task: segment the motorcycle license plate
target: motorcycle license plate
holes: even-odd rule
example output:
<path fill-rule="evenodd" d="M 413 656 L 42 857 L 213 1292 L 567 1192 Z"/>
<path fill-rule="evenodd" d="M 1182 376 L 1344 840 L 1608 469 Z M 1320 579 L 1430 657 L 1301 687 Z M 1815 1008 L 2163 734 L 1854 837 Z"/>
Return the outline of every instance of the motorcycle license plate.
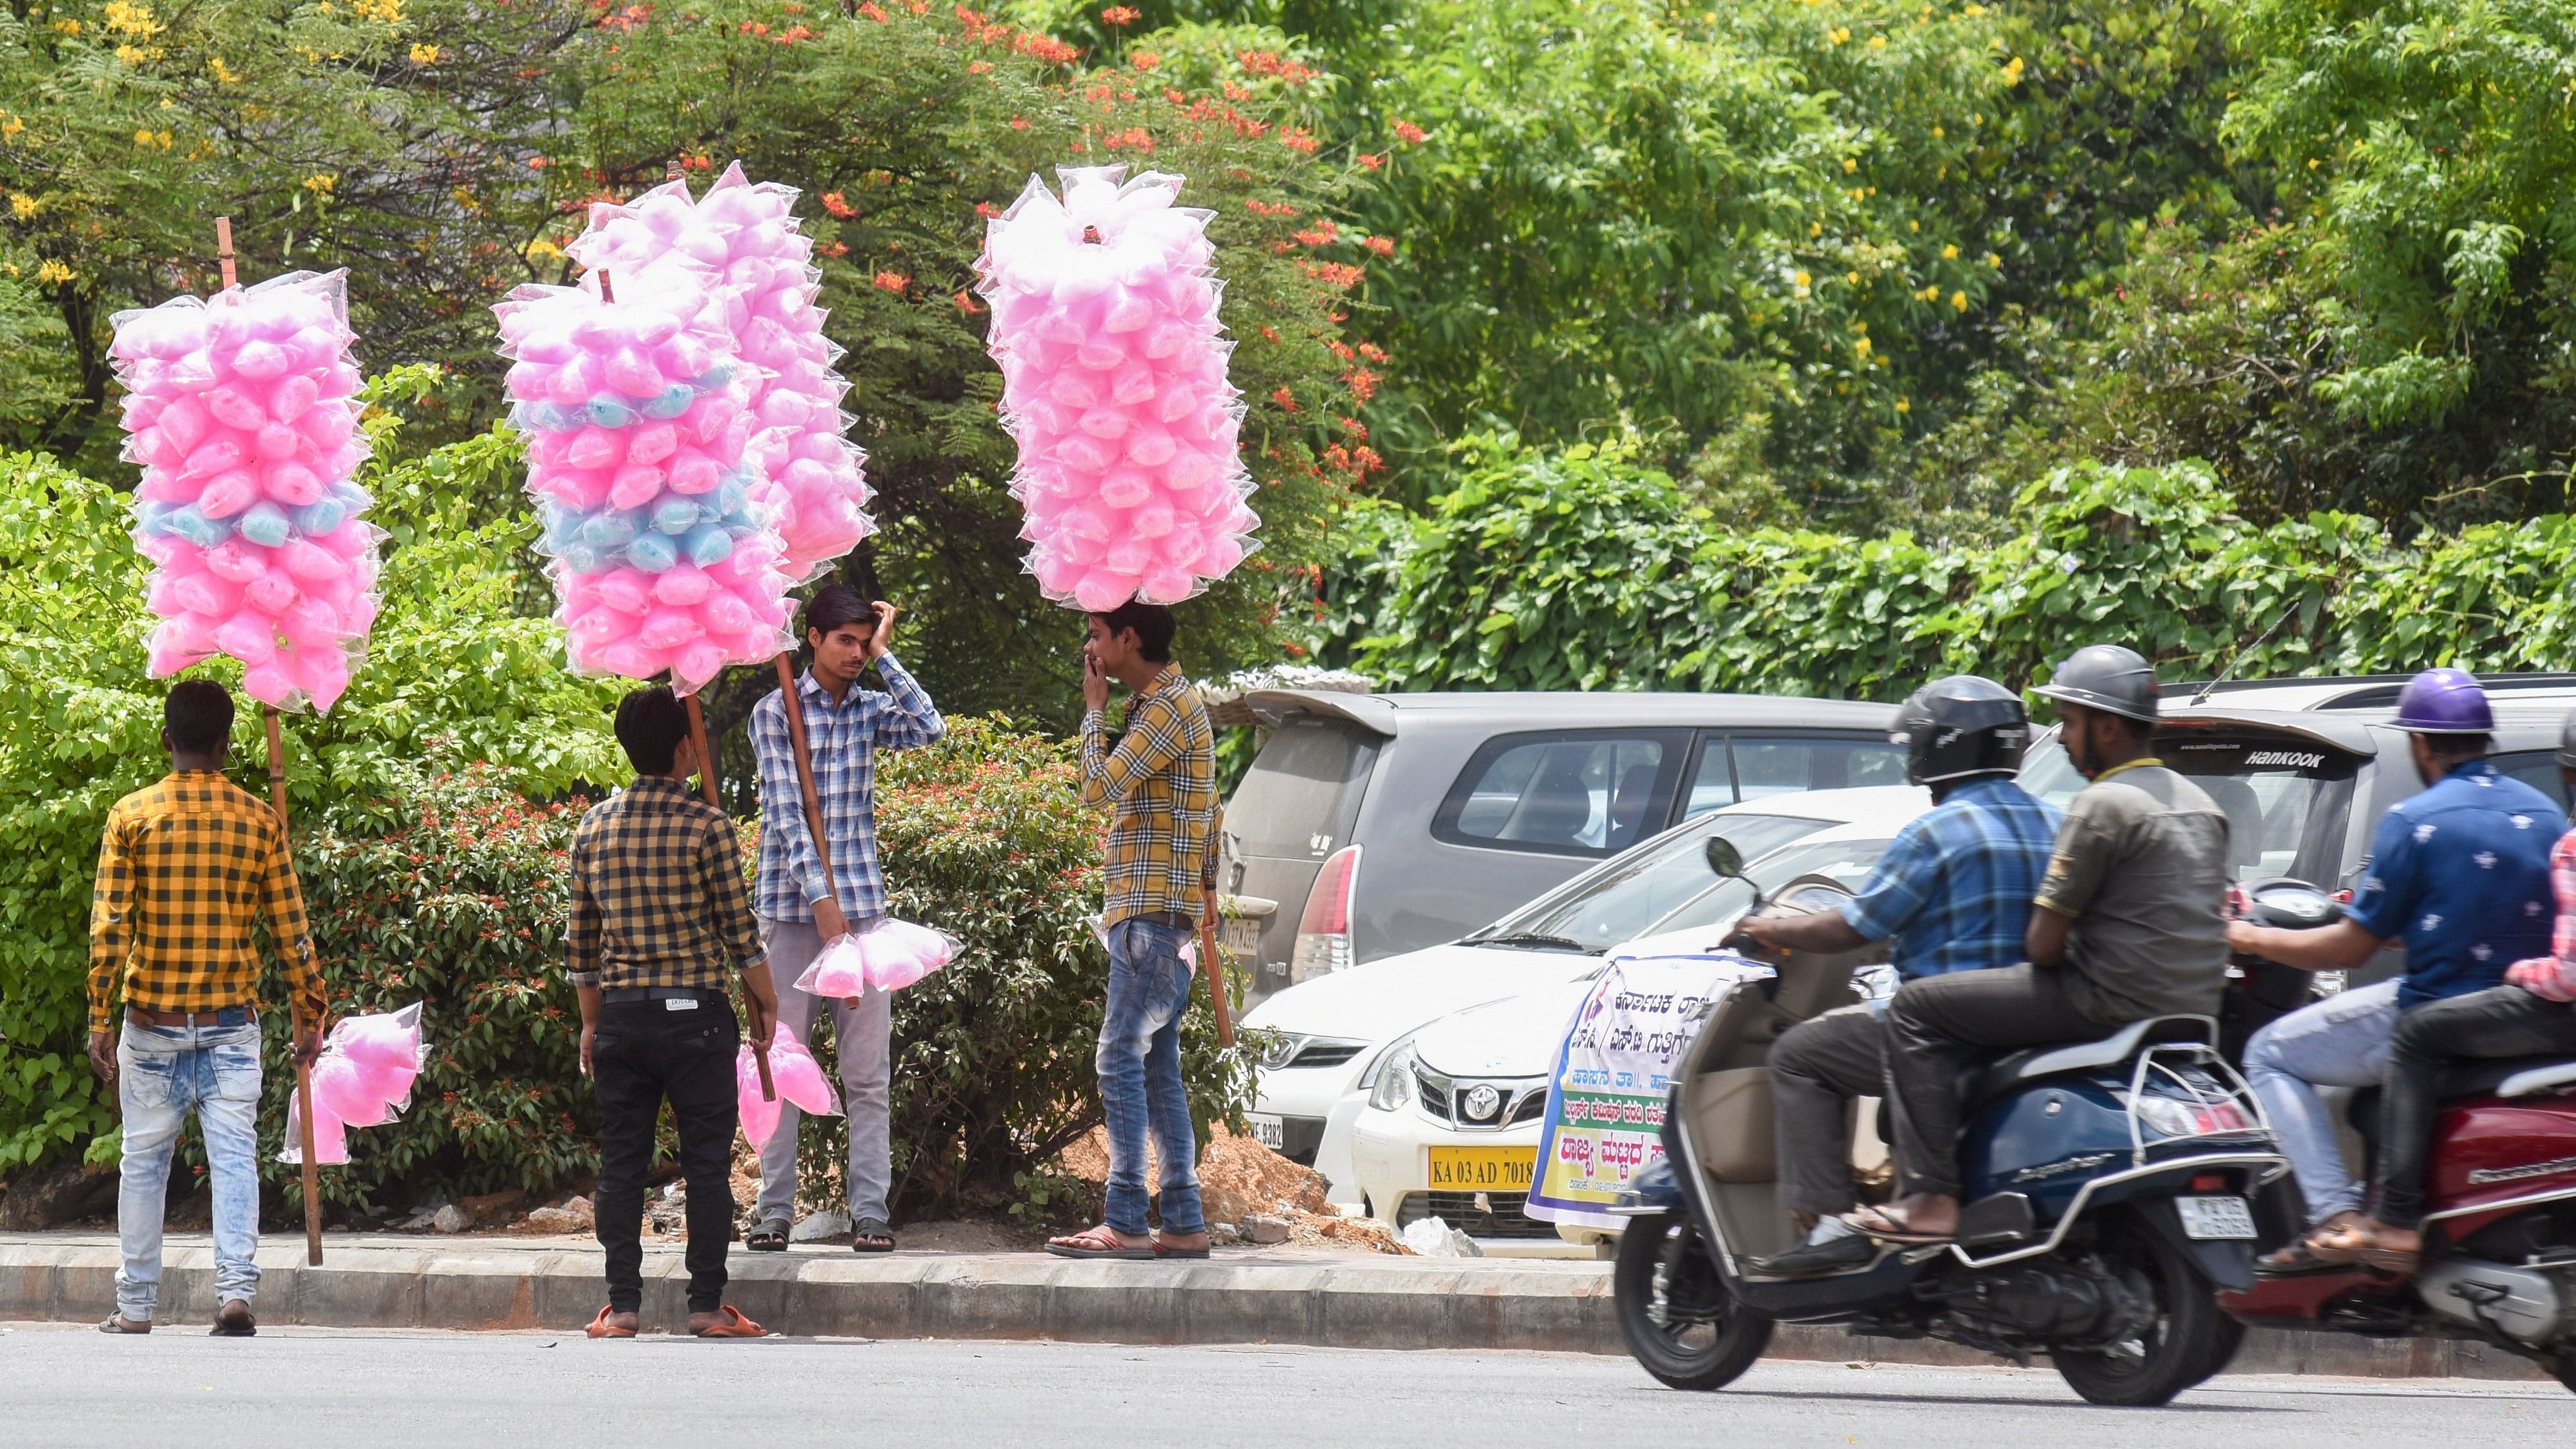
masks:
<path fill-rule="evenodd" d="M 1279 1117 L 1260 1114 L 1246 1114 L 1246 1121 L 1252 1137 L 1263 1146 L 1273 1151 L 1284 1151 L 1284 1123 Z"/>
<path fill-rule="evenodd" d="M 2249 1204 L 2241 1197 L 2206 1196 L 2202 1197 L 2182 1197 L 2175 1200 L 2186 1237 L 2199 1240 L 2251 1240 L 2257 1236 Z"/>

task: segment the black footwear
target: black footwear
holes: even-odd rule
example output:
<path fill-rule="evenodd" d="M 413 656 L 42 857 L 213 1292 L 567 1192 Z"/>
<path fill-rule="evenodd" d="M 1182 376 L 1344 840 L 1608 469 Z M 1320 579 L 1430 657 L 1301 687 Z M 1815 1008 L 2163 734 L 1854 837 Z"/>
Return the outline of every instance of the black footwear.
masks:
<path fill-rule="evenodd" d="M 235 1299 L 226 1302 L 214 1320 L 210 1336 L 235 1337 L 256 1336 L 256 1321 L 248 1303 L 243 1300 Z"/>
<path fill-rule="evenodd" d="M 853 1225 L 853 1248 L 856 1252 L 868 1254 L 889 1253 L 896 1249 L 896 1241 L 889 1223 L 878 1218 L 860 1218 Z"/>
<path fill-rule="evenodd" d="M 1856 1233 L 1837 1237 L 1820 1243 L 1807 1243 L 1779 1253 L 1749 1260 L 1753 1272 L 1770 1276 L 1792 1277 L 1816 1275 L 1865 1267 L 1876 1258 L 1880 1246 L 1868 1237 Z"/>
<path fill-rule="evenodd" d="M 746 1250 L 754 1252 L 785 1252 L 789 1244 L 789 1223 L 773 1220 L 761 1224 L 746 1233 L 743 1240 Z"/>

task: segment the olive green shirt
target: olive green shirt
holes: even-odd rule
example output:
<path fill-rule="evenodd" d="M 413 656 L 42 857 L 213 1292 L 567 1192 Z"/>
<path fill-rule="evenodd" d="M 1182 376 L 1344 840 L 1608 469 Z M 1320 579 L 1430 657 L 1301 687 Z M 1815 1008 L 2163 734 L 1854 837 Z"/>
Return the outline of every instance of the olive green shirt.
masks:
<path fill-rule="evenodd" d="M 2215 1014 L 2227 965 L 2223 910 L 2230 879 L 2227 848 L 2229 822 L 2224 812 L 2198 785 L 2151 758 L 2108 770 L 2073 798 L 2035 904 L 2072 920 L 2063 967 L 2068 996 L 2080 1012 L 2108 1027 L 2165 1014 Z"/>

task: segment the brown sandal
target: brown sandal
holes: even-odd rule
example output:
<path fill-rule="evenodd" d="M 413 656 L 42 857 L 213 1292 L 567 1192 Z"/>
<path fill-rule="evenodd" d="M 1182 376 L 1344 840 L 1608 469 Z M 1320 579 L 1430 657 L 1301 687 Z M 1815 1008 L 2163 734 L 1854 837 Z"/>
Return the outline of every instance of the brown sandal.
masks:
<path fill-rule="evenodd" d="M 718 1310 L 718 1320 L 704 1329 L 692 1330 L 692 1336 L 702 1338 L 758 1338 L 766 1336 L 766 1331 L 758 1324 L 750 1320 L 731 1304 L 723 1304 Z"/>
<path fill-rule="evenodd" d="M 609 1319 L 614 1311 L 613 1307 L 603 1307 L 586 1330 L 586 1336 L 595 1339 L 624 1338 L 631 1339 L 637 1337 L 635 1329 L 610 1323 Z"/>

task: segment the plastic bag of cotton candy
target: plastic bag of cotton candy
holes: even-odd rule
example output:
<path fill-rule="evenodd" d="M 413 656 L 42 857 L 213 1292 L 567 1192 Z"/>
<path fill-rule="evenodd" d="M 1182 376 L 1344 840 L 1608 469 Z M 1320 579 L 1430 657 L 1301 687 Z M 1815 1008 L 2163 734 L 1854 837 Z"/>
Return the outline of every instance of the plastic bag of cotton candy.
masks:
<path fill-rule="evenodd" d="M 752 496 L 756 475 L 744 459 L 755 418 L 742 406 L 746 382 L 723 334 L 704 325 L 705 295 L 675 276 L 628 280 L 604 297 L 596 273 L 581 287 L 521 287 L 498 307 L 513 423 L 526 440 L 529 490 L 539 501 L 572 664 L 580 671 L 647 679 L 667 671 L 683 694 L 696 691 L 727 664 L 766 662 L 781 648 L 789 608 L 775 530 Z"/>
<path fill-rule="evenodd" d="M 344 271 L 325 274 L 293 273 L 205 298 L 186 296 L 112 317 L 111 361 L 124 386 L 125 458 L 143 468 L 133 507 L 136 545 L 155 564 L 146 599 L 159 621 L 150 638 L 149 673 L 165 677 L 219 653 L 242 662 L 247 693 L 272 706 L 327 711 L 345 690 L 377 611 L 377 532 L 360 517 L 371 501 L 352 477 L 370 450 L 358 425 L 360 375 L 351 357 Z"/>

